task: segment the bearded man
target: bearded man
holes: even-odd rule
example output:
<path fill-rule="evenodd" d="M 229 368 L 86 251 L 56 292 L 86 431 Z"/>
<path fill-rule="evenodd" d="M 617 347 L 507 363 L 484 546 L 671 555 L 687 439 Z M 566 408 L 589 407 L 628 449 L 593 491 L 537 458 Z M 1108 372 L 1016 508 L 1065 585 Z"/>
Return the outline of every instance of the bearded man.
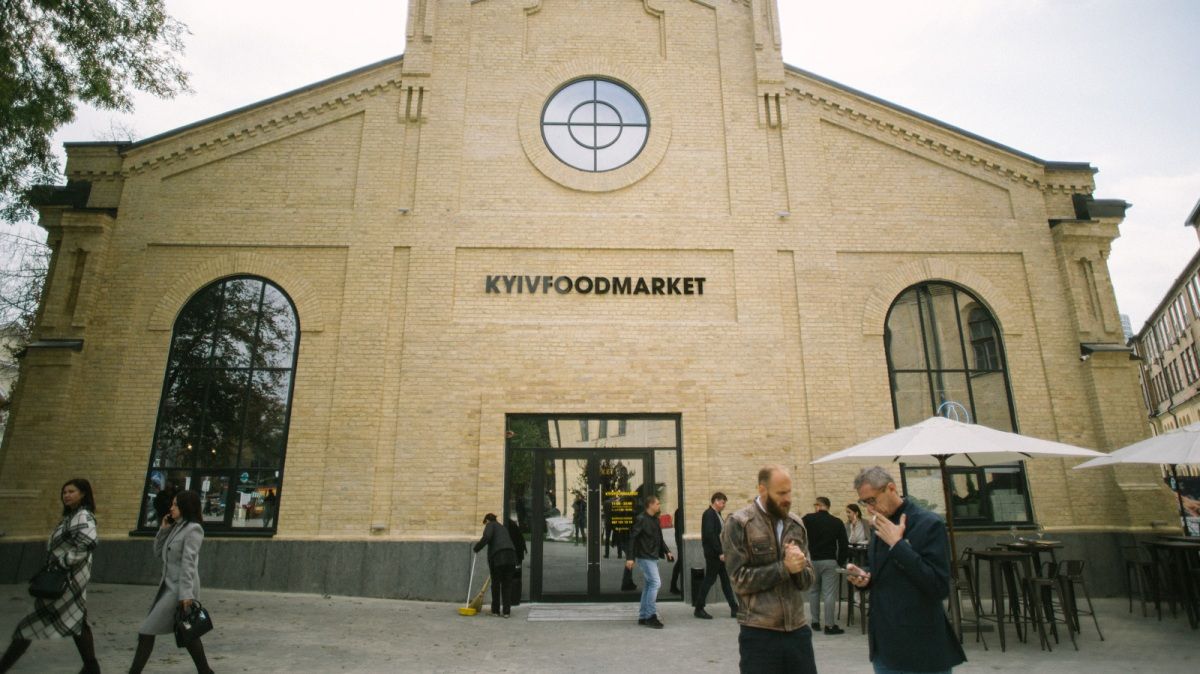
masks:
<path fill-rule="evenodd" d="M 808 557 L 807 535 L 801 519 L 790 513 L 792 482 L 787 469 L 777 465 L 768 465 L 759 470 L 756 500 L 730 517 L 721 535 L 726 567 L 739 600 L 738 620 L 740 625 L 739 646 L 740 672 L 816 674 L 811 630 L 805 612 L 807 590 L 814 584 L 815 575 Z"/>

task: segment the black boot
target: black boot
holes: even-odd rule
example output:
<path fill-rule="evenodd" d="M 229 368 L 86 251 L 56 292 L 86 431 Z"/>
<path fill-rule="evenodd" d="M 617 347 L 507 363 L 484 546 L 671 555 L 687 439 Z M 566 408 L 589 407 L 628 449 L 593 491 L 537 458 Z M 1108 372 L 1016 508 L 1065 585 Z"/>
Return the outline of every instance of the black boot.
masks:
<path fill-rule="evenodd" d="M 192 658 L 198 674 L 214 674 L 213 670 L 209 668 L 203 646 L 200 638 L 196 638 L 185 647 Z"/>
<path fill-rule="evenodd" d="M 32 643 L 28 640 L 14 637 L 8 648 L 0 660 L 0 673 L 7 672 L 19 659 L 25 652 Z"/>
<path fill-rule="evenodd" d="M 101 671 L 97 660 L 95 656 L 93 634 L 85 619 L 81 634 L 72 637 L 83 662 L 83 668 L 80 674 L 100 674 Z"/>
<path fill-rule="evenodd" d="M 138 634 L 138 641 L 134 659 L 129 670 L 129 674 L 141 674 L 143 669 L 151 655 L 155 640 L 155 636 L 151 635 Z"/>

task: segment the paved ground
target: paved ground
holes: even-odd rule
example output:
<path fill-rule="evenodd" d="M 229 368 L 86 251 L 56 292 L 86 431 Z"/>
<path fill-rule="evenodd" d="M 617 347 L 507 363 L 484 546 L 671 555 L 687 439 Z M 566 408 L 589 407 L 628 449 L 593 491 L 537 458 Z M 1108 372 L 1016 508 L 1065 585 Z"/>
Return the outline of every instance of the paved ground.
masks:
<path fill-rule="evenodd" d="M 202 597 L 213 613 L 216 630 L 204 640 L 216 672 L 584 672 L 639 671 L 732 672 L 737 670 L 737 624 L 723 612 L 713 621 L 694 620 L 688 607 L 677 603 L 659 605 L 667 627 L 663 630 L 642 629 L 633 622 L 529 622 L 529 605 L 518 606 L 512 619 L 458 616 L 455 604 L 309 595 L 205 590 Z M 1100 600 L 1100 622 L 1108 641 L 1101 642 L 1092 628 L 1085 627 L 1077 653 L 1067 644 L 1051 653 L 1040 652 L 1036 640 L 1009 645 L 1008 653 L 1000 653 L 995 634 L 989 634 L 990 652 L 969 640 L 966 649 L 970 662 L 956 670 L 956 674 L 995 672 L 1094 674 L 1137 672 L 1177 673 L 1200 671 L 1200 631 L 1190 630 L 1183 616 L 1158 620 L 1127 613 L 1124 600 Z M 153 587 L 95 584 L 88 593 L 100 660 L 106 672 L 125 671 L 132 657 L 136 628 L 153 598 Z M 844 636 L 815 636 L 818 666 L 822 674 L 870 672 L 865 639 L 855 627 Z M 12 672 L 75 672 L 80 666 L 70 640 L 36 641 Z M 0 585 L 0 634 L 8 634 L 31 605 L 23 585 Z M 194 672 L 186 653 L 175 648 L 170 637 L 161 637 L 147 672 Z"/>

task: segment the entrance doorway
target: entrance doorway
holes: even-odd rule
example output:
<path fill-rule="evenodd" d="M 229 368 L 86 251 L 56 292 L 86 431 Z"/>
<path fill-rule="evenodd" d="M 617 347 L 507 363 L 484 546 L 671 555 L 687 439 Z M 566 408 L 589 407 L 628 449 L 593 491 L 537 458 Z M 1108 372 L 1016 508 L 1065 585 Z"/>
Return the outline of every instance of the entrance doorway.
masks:
<path fill-rule="evenodd" d="M 523 599 L 534 601 L 638 601 L 642 580 L 639 573 L 633 573 L 637 589 L 622 589 L 629 528 L 645 505 L 645 496 L 656 493 L 662 503 L 660 519 L 668 545 L 676 554 L 679 568 L 684 568 L 674 535 L 682 525 L 678 416 L 656 415 L 512 415 L 508 416 L 506 476 L 506 516 L 517 521 L 530 549 L 523 570 Z M 660 559 L 661 600 L 672 599 L 669 590 L 673 566 Z"/>

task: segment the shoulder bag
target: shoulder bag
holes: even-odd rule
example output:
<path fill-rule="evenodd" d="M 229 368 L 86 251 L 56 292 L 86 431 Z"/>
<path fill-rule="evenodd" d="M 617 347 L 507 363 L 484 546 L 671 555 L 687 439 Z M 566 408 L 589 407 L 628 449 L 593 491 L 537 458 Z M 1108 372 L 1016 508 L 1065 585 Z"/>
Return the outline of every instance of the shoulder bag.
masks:
<path fill-rule="evenodd" d="M 180 606 L 176 608 L 174 630 L 176 645 L 181 648 L 185 647 L 194 640 L 207 633 L 213 629 L 213 624 L 209 612 L 198 601 L 193 600 L 188 610 Z"/>
<path fill-rule="evenodd" d="M 68 574 L 66 569 L 60 564 L 56 558 L 50 555 L 46 563 L 29 581 L 29 594 L 34 597 L 42 599 L 56 599 L 65 594 L 68 586 Z"/>

